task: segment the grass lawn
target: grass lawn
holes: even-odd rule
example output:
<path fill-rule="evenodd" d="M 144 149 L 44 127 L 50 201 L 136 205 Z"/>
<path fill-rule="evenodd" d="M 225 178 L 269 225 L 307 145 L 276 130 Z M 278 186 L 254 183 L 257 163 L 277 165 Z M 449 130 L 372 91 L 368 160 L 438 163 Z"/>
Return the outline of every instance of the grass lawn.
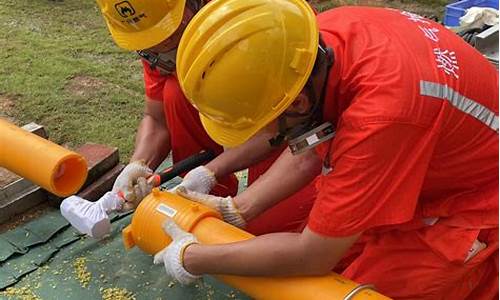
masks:
<path fill-rule="evenodd" d="M 3 28 L 0 32 L 0 59 L 2 63 L 0 67 L 0 106 L 3 114 L 14 119 L 19 124 L 34 121 L 47 127 L 51 139 L 61 144 L 65 144 L 71 147 L 87 142 L 102 143 L 118 147 L 126 160 L 132 150 L 135 129 L 140 119 L 143 105 L 143 93 L 142 74 L 140 63 L 132 53 L 125 52 L 114 45 L 94 1 L 86 0 L 53 1 L 47 0 L 0 0 L 0 23 Z"/>
<path fill-rule="evenodd" d="M 140 63 L 134 54 L 123 51 L 114 45 L 94 0 L 0 0 L 0 45 L 0 59 L 2 63 L 0 67 L 0 117 L 6 117 L 20 125 L 33 121 L 43 125 L 47 128 L 50 138 L 57 143 L 72 147 L 88 142 L 102 143 L 120 148 L 122 161 L 127 161 L 133 150 L 134 133 L 141 118 L 143 105 L 143 87 Z M 401 8 L 427 15 L 436 15 L 441 16 L 446 0 L 432 1 L 427 0 L 413 1 L 366 1 L 311 1 L 321 11 L 334 6 L 350 4 L 388 6 Z"/>

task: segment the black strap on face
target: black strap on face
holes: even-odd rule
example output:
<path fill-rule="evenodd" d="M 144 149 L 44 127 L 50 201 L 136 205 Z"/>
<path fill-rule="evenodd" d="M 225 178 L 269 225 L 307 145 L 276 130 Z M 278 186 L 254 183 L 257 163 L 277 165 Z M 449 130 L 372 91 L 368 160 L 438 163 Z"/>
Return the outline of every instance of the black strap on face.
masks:
<path fill-rule="evenodd" d="M 307 129 L 317 126 L 321 122 L 323 118 L 322 114 L 328 79 L 329 72 L 334 62 L 334 57 L 332 48 L 323 47 L 320 42 L 319 50 L 321 51 L 323 57 L 320 58 L 319 65 L 316 70 L 316 74 L 310 77 L 306 85 L 306 92 L 308 93 L 308 97 L 314 101 L 312 108 L 310 112 L 311 117 L 309 119 L 306 125 Z M 323 75 L 323 81 L 319 89 L 319 93 L 314 84 L 313 80 L 315 76 L 320 76 Z M 326 64 L 326 69 L 321 70 L 322 64 Z M 323 74 L 320 73 L 323 71 Z"/>
<path fill-rule="evenodd" d="M 278 118 L 279 132 L 275 137 L 269 140 L 271 146 L 277 146 L 281 145 L 287 140 L 293 139 L 302 135 L 321 123 L 322 117 L 322 113 L 329 72 L 334 63 L 334 54 L 332 49 L 327 47 L 320 35 L 318 49 L 318 53 L 313 70 L 305 86 L 305 90 L 308 95 L 309 100 L 313 102 L 312 106 L 309 112 L 305 113 L 289 113 L 285 112 Z M 297 125 L 289 129 L 286 123 L 286 117 L 300 117 L 305 119 Z M 314 80 L 321 75 L 324 77 L 320 86 L 315 85 Z"/>
<path fill-rule="evenodd" d="M 147 61 L 152 71 L 153 70 L 157 69 L 163 74 L 171 74 L 175 72 L 176 66 L 176 65 L 174 60 L 170 60 L 162 59 L 161 55 L 147 50 L 140 50 L 135 52 L 143 59 Z"/>

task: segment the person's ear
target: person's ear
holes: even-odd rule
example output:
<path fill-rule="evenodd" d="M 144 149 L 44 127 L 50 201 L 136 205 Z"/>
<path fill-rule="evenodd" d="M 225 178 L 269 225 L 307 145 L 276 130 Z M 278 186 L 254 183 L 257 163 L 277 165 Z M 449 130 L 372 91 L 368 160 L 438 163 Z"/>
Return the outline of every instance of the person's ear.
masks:
<path fill-rule="evenodd" d="M 307 96 L 304 92 L 302 92 L 296 97 L 295 101 L 291 104 L 287 110 L 287 112 L 291 112 L 295 113 L 304 114 L 308 112 L 310 108 L 310 102 Z"/>

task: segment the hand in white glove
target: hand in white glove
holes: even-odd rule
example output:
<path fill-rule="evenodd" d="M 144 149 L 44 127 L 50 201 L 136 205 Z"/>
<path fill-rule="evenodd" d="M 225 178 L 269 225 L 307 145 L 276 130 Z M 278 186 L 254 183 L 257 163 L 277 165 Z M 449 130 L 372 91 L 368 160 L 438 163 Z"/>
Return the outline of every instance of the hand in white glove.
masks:
<path fill-rule="evenodd" d="M 194 191 L 189 190 L 181 186 L 177 190 L 176 188 L 176 193 L 186 198 L 196 202 L 200 203 L 209 207 L 216 210 L 222 214 L 224 220 L 229 223 L 235 226 L 242 228 L 246 227 L 246 221 L 245 221 L 236 207 L 231 196 L 225 197 L 220 197 L 201 193 Z"/>
<path fill-rule="evenodd" d="M 144 161 L 141 160 L 132 162 L 126 166 L 117 178 L 113 186 L 113 191 L 121 194 L 124 198 L 126 202 L 123 207 L 123 210 L 129 210 L 137 207 L 141 200 L 150 193 L 153 187 L 153 183 L 148 183 L 147 178 L 153 174 L 153 171 L 145 165 Z"/>
<path fill-rule="evenodd" d="M 181 283 L 185 285 L 190 284 L 202 276 L 197 276 L 190 273 L 183 267 L 183 258 L 184 250 L 190 245 L 198 242 L 195 236 L 181 229 L 172 219 L 168 218 L 162 226 L 163 230 L 171 237 L 172 241 L 169 245 L 159 252 L 154 257 L 154 264 L 158 264 L 163 263 L 167 274 Z"/>
<path fill-rule="evenodd" d="M 183 187 L 189 190 L 194 191 L 205 194 L 208 194 L 217 183 L 214 173 L 210 170 L 204 166 L 200 166 L 188 172 L 184 177 L 182 182 L 171 190 L 171 192 L 175 192 L 179 187 Z"/>

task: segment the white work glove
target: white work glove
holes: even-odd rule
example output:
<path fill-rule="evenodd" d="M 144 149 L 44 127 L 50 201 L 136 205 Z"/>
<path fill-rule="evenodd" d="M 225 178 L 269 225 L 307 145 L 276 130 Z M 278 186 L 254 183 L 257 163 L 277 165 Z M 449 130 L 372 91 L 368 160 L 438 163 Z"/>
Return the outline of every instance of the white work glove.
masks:
<path fill-rule="evenodd" d="M 111 231 L 111 225 L 109 217 L 110 212 L 121 210 L 124 201 L 113 192 L 108 192 L 95 202 L 91 202 L 75 195 L 69 197 L 63 200 L 60 207 L 61 213 L 70 223 L 75 228 L 81 233 L 86 234 L 94 238 L 102 238 Z"/>
<path fill-rule="evenodd" d="M 195 236 L 181 229 L 172 219 L 168 218 L 162 225 L 163 230 L 169 235 L 172 240 L 170 244 L 154 256 L 154 265 L 163 263 L 167 274 L 184 285 L 190 284 L 200 278 L 202 276 L 193 275 L 186 270 L 183 265 L 183 258 L 184 250 L 190 245 L 198 242 Z"/>
<path fill-rule="evenodd" d="M 123 170 L 117 178 L 113 186 L 112 191 L 119 193 L 124 199 L 126 201 L 123 207 L 125 211 L 133 209 L 139 204 L 142 199 L 150 193 L 153 187 L 153 183 L 148 183 L 147 178 L 153 174 L 153 171 L 141 160 L 140 160 L 129 163 Z"/>
<path fill-rule="evenodd" d="M 200 166 L 188 172 L 184 177 L 181 183 L 172 189 L 171 192 L 175 192 L 179 187 L 183 187 L 189 190 L 194 191 L 205 194 L 208 194 L 217 183 L 214 173 L 204 166 Z"/>
<path fill-rule="evenodd" d="M 118 211 L 122 210 L 124 204 L 123 199 L 122 199 L 114 192 L 106 192 L 100 199 L 93 203 L 98 206 L 99 206 L 100 210 L 108 214 L 112 212 Z"/>
<path fill-rule="evenodd" d="M 223 218 L 226 222 L 231 224 L 240 228 L 244 228 L 246 226 L 246 222 L 241 215 L 235 205 L 231 196 L 224 197 L 220 197 L 189 190 L 181 186 L 176 189 L 176 193 L 186 198 L 191 200 L 202 204 L 216 210 L 222 214 Z"/>

